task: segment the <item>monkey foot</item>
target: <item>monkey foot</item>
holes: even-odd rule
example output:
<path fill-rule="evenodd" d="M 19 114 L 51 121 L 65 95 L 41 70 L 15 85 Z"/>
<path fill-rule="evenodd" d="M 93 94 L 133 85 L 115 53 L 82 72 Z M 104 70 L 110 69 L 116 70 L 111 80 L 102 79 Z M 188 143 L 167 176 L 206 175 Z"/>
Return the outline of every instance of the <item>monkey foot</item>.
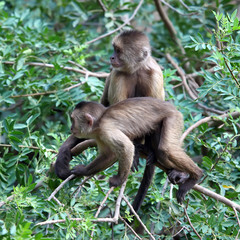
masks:
<path fill-rule="evenodd" d="M 173 184 L 182 184 L 189 178 L 189 174 L 187 173 L 178 171 L 174 169 L 171 169 L 170 171 L 169 169 L 167 173 L 169 181 Z"/>

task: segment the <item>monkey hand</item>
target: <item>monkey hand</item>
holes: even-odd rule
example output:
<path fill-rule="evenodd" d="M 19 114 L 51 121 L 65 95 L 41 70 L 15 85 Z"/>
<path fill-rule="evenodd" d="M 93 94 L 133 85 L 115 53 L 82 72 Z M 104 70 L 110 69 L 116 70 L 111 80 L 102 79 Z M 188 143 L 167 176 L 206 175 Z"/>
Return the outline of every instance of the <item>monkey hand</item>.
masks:
<path fill-rule="evenodd" d="M 60 149 L 59 151 L 55 165 L 55 172 L 57 176 L 61 179 L 65 180 L 67 177 L 71 175 L 71 173 L 69 167 L 69 163 L 71 159 L 72 158 L 70 149 L 66 148 L 67 149 Z"/>
<path fill-rule="evenodd" d="M 85 165 L 78 165 L 74 167 L 71 171 L 71 173 L 77 176 L 77 177 L 86 176 L 86 169 Z"/>
<path fill-rule="evenodd" d="M 121 179 L 119 175 L 115 175 L 109 179 L 109 183 L 110 187 L 116 187 L 122 185 L 123 181 Z"/>
<path fill-rule="evenodd" d="M 187 173 L 178 171 L 174 169 L 169 169 L 167 173 L 169 181 L 173 184 L 182 184 L 189 178 L 189 174 Z"/>

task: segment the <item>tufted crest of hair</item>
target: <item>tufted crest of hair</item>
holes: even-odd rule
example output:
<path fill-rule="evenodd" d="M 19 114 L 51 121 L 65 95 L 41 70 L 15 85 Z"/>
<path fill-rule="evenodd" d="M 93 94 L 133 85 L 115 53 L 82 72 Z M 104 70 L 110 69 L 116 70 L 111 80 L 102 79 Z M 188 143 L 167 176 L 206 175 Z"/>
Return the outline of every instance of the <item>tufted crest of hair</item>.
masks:
<path fill-rule="evenodd" d="M 93 116 L 94 116 L 95 119 L 99 119 L 102 115 L 106 108 L 103 105 L 96 102 L 91 102 L 83 101 L 81 102 L 76 105 L 75 110 L 77 110 L 81 111 L 82 114 L 87 113 Z"/>
<path fill-rule="evenodd" d="M 145 60 L 151 55 L 151 49 L 148 37 L 143 33 L 137 30 L 127 30 L 129 31 L 124 31 L 118 35 L 113 39 L 113 46 L 118 48 L 121 52 L 121 59 L 126 63 L 130 64 L 129 60 L 130 58 L 131 64 L 136 64 Z"/>
<path fill-rule="evenodd" d="M 77 119 L 78 125 L 80 124 L 81 128 L 81 133 L 90 133 L 88 132 L 93 130 L 92 129 L 93 126 L 92 125 L 90 129 L 86 121 L 86 115 L 84 114 L 90 114 L 93 120 L 93 125 L 95 124 L 102 115 L 106 108 L 103 105 L 96 102 L 89 102 L 83 101 L 79 103 L 78 103 L 75 108 L 72 114 L 72 117 L 76 119 Z"/>

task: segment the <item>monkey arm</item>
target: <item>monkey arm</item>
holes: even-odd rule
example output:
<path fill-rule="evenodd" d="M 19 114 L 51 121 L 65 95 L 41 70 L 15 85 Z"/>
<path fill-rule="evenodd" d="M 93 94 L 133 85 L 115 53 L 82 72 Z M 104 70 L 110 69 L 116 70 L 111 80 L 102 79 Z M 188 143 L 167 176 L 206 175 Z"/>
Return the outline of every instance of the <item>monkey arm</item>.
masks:
<path fill-rule="evenodd" d="M 100 103 L 107 107 L 108 106 L 110 105 L 108 98 L 108 92 L 111 76 L 111 72 L 110 74 L 107 78 L 106 80 L 104 89 L 102 97 L 100 102 L 102 102 Z"/>
<path fill-rule="evenodd" d="M 96 147 L 97 145 L 96 141 L 93 139 L 90 139 L 86 140 L 78 144 L 71 149 L 71 152 L 72 156 L 76 156 L 83 152 L 85 150 L 90 147 Z"/>
<path fill-rule="evenodd" d="M 55 171 L 57 176 L 62 179 L 66 179 L 71 173 L 69 167 L 69 162 L 70 162 L 72 158 L 71 149 L 72 148 L 78 144 L 80 142 L 84 141 L 84 139 L 80 139 L 75 137 L 74 135 L 70 135 L 60 148 L 58 153 L 57 158 L 55 165 Z"/>
<path fill-rule="evenodd" d="M 110 152 L 107 154 L 101 154 L 93 161 L 87 165 L 86 166 L 82 165 L 78 165 L 74 167 L 71 171 L 71 173 L 76 175 L 77 176 L 81 177 L 82 176 L 89 176 L 95 174 L 104 170 L 113 165 L 116 161 L 115 155 Z"/>

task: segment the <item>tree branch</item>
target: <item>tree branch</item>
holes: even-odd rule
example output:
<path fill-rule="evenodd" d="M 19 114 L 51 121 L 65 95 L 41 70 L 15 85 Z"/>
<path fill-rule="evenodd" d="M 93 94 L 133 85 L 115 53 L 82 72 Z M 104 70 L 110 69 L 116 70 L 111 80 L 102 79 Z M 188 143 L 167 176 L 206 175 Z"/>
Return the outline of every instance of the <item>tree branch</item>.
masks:
<path fill-rule="evenodd" d="M 30 146 L 18 145 L 18 147 L 23 148 L 27 148 L 37 150 L 42 150 L 38 147 L 34 146 Z M 8 144 L 0 144 L 0 147 L 12 147 L 12 145 Z M 57 151 L 52 149 L 45 149 L 46 151 L 56 153 L 57 155 Z"/>
<path fill-rule="evenodd" d="M 133 208 L 129 201 L 128 200 L 125 196 L 123 196 L 123 200 L 126 202 L 129 207 L 131 211 L 135 216 L 140 223 L 143 227 L 146 232 L 148 233 L 151 238 L 151 239 L 155 240 L 155 239 L 154 237 L 151 233 L 143 223 L 142 221 L 136 212 Z"/>
<path fill-rule="evenodd" d="M 101 78 L 106 78 L 109 74 L 110 73 L 106 73 L 102 72 L 96 73 L 89 71 L 74 68 L 70 67 L 66 66 L 68 67 L 61 66 L 60 68 L 65 70 L 72 71 L 83 74 L 88 74 L 89 76 L 93 76 Z M 26 62 L 25 65 L 33 66 L 37 66 L 50 68 L 54 68 L 56 67 L 52 64 L 43 63 L 35 62 Z M 13 65 L 16 63 L 13 61 L 4 61 L 1 63 L 6 64 Z"/>
<path fill-rule="evenodd" d="M 160 1 L 158 0 L 154 0 L 157 10 L 161 18 L 168 30 L 171 36 L 177 44 L 178 45 L 180 49 L 182 54 L 184 54 L 186 53 L 184 48 L 182 46 L 180 41 L 177 37 L 177 33 L 172 23 L 168 17 L 165 10 L 164 10 L 162 5 Z"/>
<path fill-rule="evenodd" d="M 94 39 L 87 42 L 86 43 L 86 44 L 90 44 L 101 39 L 113 34 L 114 33 L 120 30 L 121 29 L 126 25 L 134 18 L 141 6 L 143 4 L 144 0 L 140 0 L 139 4 L 138 5 L 134 11 L 131 17 L 121 25 L 117 28 L 114 30 L 100 36 Z"/>
<path fill-rule="evenodd" d="M 184 207 L 184 211 L 188 221 L 190 225 L 195 233 L 199 238 L 199 239 L 203 239 L 201 237 L 196 230 L 192 224 L 190 219 L 187 213 L 186 207 L 185 209 Z"/>
<path fill-rule="evenodd" d="M 196 184 L 193 188 L 195 190 L 216 200 L 221 202 L 231 207 L 231 208 L 235 208 L 236 210 L 240 212 L 240 205 L 236 203 L 235 203 L 228 199 L 210 190 L 208 190 L 208 189 Z"/>
<path fill-rule="evenodd" d="M 227 117 L 227 118 L 231 116 L 234 118 L 236 118 L 240 116 L 240 112 L 234 112 L 232 113 L 227 113 L 217 116 L 210 116 L 202 119 L 198 121 L 191 126 L 183 133 L 181 137 L 180 142 L 184 142 L 183 141 L 189 133 L 202 124 L 210 121 L 215 121 L 220 119 L 218 118 L 222 118 L 223 119 Z M 215 119 L 216 118 L 218 119 Z"/>

